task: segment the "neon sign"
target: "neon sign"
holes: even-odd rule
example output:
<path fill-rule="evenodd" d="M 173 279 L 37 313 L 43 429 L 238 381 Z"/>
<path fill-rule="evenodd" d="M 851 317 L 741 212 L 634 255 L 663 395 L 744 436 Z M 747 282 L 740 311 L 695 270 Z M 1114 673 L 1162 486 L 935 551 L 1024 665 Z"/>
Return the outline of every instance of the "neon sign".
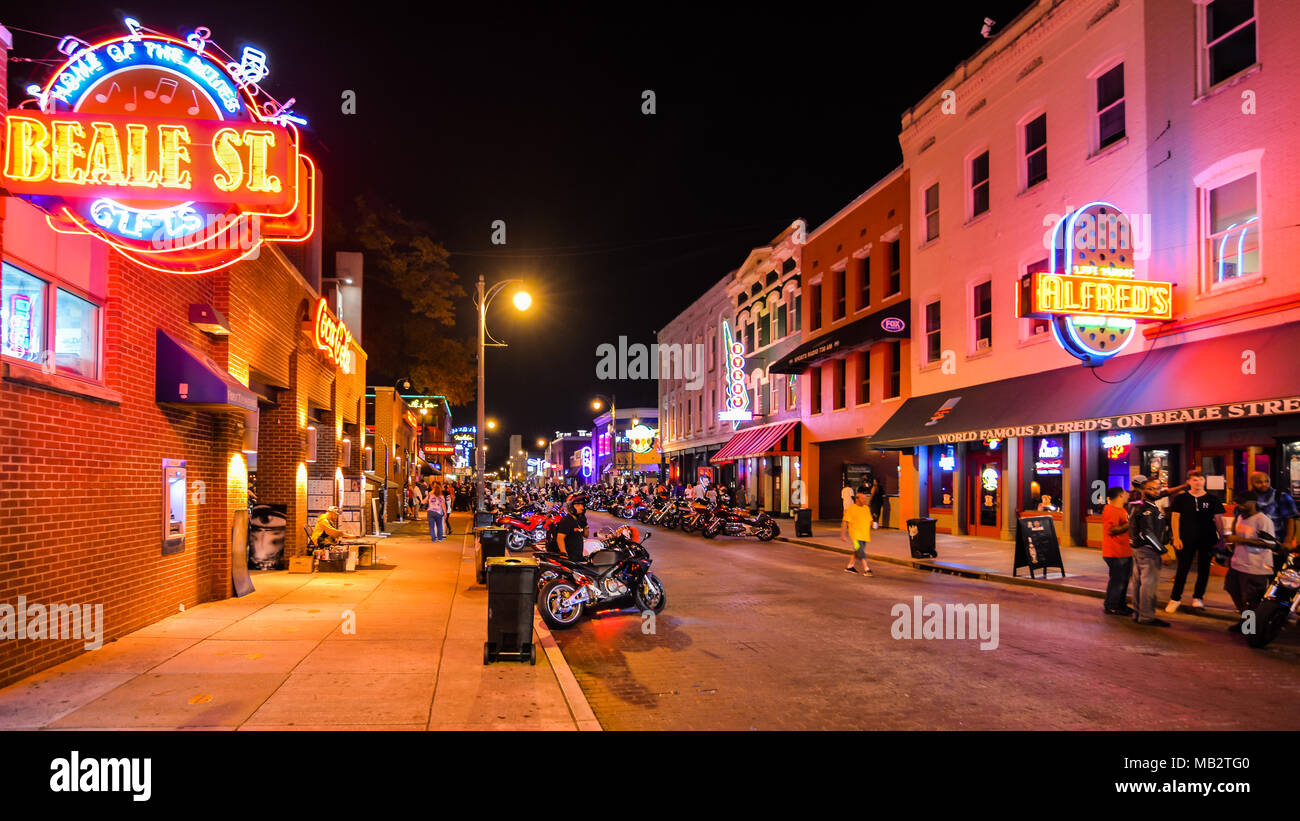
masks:
<path fill-rule="evenodd" d="M 267 76 L 266 54 L 247 46 L 237 62 L 209 42 L 207 29 L 200 28 L 184 40 L 149 30 L 127 18 L 127 34 L 91 45 L 69 36 L 59 45 L 67 58 L 43 85 L 28 86 L 37 107 L 13 109 L 7 117 L 2 186 L 44 210 L 51 229 L 64 233 L 89 234 L 109 244 L 134 262 L 163 272 L 189 274 L 207 273 L 254 255 L 264 241 L 301 242 L 314 233 L 314 165 L 299 149 L 297 125 L 306 122 L 269 96 L 256 83 Z"/>
<path fill-rule="evenodd" d="M 1058 475 L 1062 472 L 1063 464 L 1063 449 L 1059 439 L 1043 438 L 1040 443 L 1035 466 L 1035 472 L 1041 475 Z"/>
<path fill-rule="evenodd" d="M 955 456 L 952 448 L 950 446 L 939 458 L 938 462 L 942 471 L 949 472 L 955 470 Z"/>
<path fill-rule="evenodd" d="M 1132 440 L 1132 435 L 1129 431 L 1120 433 L 1108 434 L 1102 438 L 1102 446 L 1107 449 L 1108 456 L 1112 459 L 1121 459 L 1128 455 Z"/>
<path fill-rule="evenodd" d="M 315 322 L 313 323 L 316 347 L 325 352 L 327 358 L 338 366 L 346 374 L 351 374 L 353 370 L 352 334 L 343 322 L 335 318 L 328 309 L 327 301 L 322 297 L 318 302 Z M 413 414 L 408 411 L 408 421 L 413 427 L 417 427 Z"/>
<path fill-rule="evenodd" d="M 591 446 L 585 446 L 580 450 L 581 460 L 581 468 L 582 476 L 586 479 L 590 479 L 594 473 L 594 462 L 592 450 Z"/>
<path fill-rule="evenodd" d="M 7 351 L 20 356 L 24 356 L 31 352 L 32 321 L 31 298 L 21 294 L 14 294 L 11 298 L 11 303 L 8 332 L 6 345 Z"/>
<path fill-rule="evenodd" d="M 658 434 L 656 430 L 650 428 L 643 424 L 639 424 L 628 430 L 627 437 L 632 451 L 636 453 L 647 453 L 651 451 Z"/>
<path fill-rule="evenodd" d="M 733 338 L 728 322 L 724 319 L 722 325 L 722 334 L 724 353 L 728 373 L 725 400 L 726 410 L 719 411 L 717 415 L 719 420 L 736 422 L 752 420 L 754 414 L 748 409 L 749 399 L 744 370 L 745 360 L 743 343 L 738 339 Z"/>
<path fill-rule="evenodd" d="M 1089 204 L 1064 216 L 1053 229 L 1049 271 L 1033 273 L 1017 302 L 1017 316 L 1048 316 L 1052 333 L 1059 346 L 1089 367 L 1097 367 L 1122 351 L 1136 338 L 1136 322 L 1172 319 L 1173 283 L 1136 279 L 1132 261 L 1133 233 L 1127 216 L 1111 203 L 1098 201 Z"/>
<path fill-rule="evenodd" d="M 981 480 L 983 488 L 989 492 L 996 492 L 998 488 L 999 476 L 998 469 L 990 465 L 985 468 L 981 474 Z"/>

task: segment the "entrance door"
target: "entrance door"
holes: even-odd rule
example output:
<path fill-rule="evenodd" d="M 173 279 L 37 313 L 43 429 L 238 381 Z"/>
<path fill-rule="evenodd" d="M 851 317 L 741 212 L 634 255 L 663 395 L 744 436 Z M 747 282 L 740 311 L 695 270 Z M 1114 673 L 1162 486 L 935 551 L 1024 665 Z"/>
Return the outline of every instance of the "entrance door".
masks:
<path fill-rule="evenodd" d="M 972 456 L 969 460 L 970 470 L 968 478 L 969 498 L 969 535 L 982 537 L 997 538 L 1001 535 L 1001 517 L 1002 475 L 1000 454 Z"/>

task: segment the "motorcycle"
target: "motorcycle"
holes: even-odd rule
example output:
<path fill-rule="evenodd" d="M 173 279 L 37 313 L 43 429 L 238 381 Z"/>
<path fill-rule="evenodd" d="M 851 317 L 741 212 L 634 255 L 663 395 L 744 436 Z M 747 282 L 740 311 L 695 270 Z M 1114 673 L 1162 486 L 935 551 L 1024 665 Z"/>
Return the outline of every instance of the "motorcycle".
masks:
<path fill-rule="evenodd" d="M 1287 550 L 1284 562 L 1266 590 L 1262 599 L 1254 608 L 1255 632 L 1246 634 L 1247 644 L 1253 648 L 1264 648 L 1281 633 L 1300 604 L 1300 550 Z M 1276 538 L 1261 532 L 1260 537 L 1277 545 Z M 1283 549 L 1278 546 L 1275 551 Z"/>
<path fill-rule="evenodd" d="M 753 536 L 762 542 L 770 541 L 780 533 L 779 525 L 765 513 L 761 512 L 752 516 L 748 511 L 737 508 L 723 508 L 719 507 L 701 527 L 701 534 L 706 538 L 713 538 L 719 535 L 745 537 Z"/>
<path fill-rule="evenodd" d="M 539 566 L 536 607 L 544 622 L 552 629 L 566 629 L 576 624 L 584 613 L 633 607 L 658 614 L 666 606 L 666 594 L 660 580 L 648 570 L 653 561 L 643 545 L 652 534 L 645 534 L 638 542 L 626 525 L 600 541 L 600 546 L 577 563 L 566 556 L 549 552 L 536 554 Z"/>
<path fill-rule="evenodd" d="M 706 502 L 694 500 L 688 502 L 684 501 L 684 507 L 679 523 L 680 529 L 685 533 L 691 533 L 697 531 L 711 516 L 712 509 Z"/>
<path fill-rule="evenodd" d="M 516 513 L 499 516 L 495 519 L 495 525 L 508 528 L 507 547 L 512 551 L 520 551 L 532 546 L 543 544 L 547 541 L 548 529 L 560 520 L 563 514 L 558 508 L 542 509 L 538 506 L 529 506 Z"/>

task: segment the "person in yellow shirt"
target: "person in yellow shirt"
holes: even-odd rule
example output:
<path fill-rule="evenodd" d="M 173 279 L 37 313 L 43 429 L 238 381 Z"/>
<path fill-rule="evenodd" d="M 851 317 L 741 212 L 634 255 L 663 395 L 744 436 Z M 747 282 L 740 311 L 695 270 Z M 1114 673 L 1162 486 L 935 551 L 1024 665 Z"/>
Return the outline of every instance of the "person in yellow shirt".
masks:
<path fill-rule="evenodd" d="M 318 516 L 313 532 L 313 540 L 318 547 L 328 547 L 338 544 L 347 534 L 339 528 L 340 510 L 336 507 L 330 507 L 327 512 Z"/>
<path fill-rule="evenodd" d="M 868 493 L 859 490 L 853 504 L 845 508 L 842 522 L 841 537 L 855 548 L 849 566 L 845 568 L 846 572 L 858 573 L 864 576 L 874 576 L 867 564 L 866 545 L 870 542 L 873 519 L 868 503 Z"/>

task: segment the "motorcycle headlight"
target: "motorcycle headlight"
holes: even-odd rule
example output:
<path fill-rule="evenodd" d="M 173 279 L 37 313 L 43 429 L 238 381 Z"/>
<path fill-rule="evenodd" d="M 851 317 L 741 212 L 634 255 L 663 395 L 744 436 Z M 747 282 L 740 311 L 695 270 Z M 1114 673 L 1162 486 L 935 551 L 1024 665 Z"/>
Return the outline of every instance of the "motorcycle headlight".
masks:
<path fill-rule="evenodd" d="M 1288 569 L 1280 573 L 1277 578 L 1277 583 L 1282 586 L 1292 589 L 1300 589 L 1300 572 Z"/>

